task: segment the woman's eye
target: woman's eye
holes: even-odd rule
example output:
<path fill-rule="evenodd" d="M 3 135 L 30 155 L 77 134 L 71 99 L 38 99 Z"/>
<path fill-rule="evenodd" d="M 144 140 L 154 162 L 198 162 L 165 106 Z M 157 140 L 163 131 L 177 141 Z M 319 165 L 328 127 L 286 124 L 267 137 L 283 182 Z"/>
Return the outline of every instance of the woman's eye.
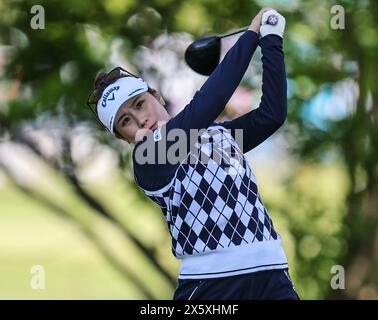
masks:
<path fill-rule="evenodd" d="M 128 123 L 129 119 L 129 118 L 126 117 L 122 122 L 122 127 Z"/>
<path fill-rule="evenodd" d="M 137 104 L 137 109 L 140 109 L 144 101 L 142 100 L 143 101 L 139 101 Z"/>

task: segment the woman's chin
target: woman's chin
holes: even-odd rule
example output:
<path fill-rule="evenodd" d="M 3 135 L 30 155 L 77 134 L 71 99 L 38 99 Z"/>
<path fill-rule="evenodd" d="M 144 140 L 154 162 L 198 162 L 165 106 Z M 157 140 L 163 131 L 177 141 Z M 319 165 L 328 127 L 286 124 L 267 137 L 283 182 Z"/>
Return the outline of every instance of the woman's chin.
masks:
<path fill-rule="evenodd" d="M 136 132 L 135 139 L 133 139 L 137 142 L 143 139 L 143 137 L 150 133 L 154 132 L 153 131 L 147 128 L 142 128 L 144 129 L 140 129 Z"/>

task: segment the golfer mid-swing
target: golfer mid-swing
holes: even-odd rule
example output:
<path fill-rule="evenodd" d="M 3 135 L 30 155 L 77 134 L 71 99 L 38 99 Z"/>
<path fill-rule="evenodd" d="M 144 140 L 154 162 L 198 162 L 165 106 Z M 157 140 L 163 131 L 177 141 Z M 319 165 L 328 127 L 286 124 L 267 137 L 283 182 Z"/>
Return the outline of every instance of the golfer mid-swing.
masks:
<path fill-rule="evenodd" d="M 165 103 L 159 92 L 149 87 L 145 81 L 119 68 L 97 76 L 94 89 L 88 101 L 104 126 L 117 137 L 135 145 L 133 152 L 133 164 L 135 181 L 147 196 L 160 206 L 172 238 L 172 252 L 181 262 L 178 284 L 173 299 L 299 299 L 289 276 L 287 259 L 281 244 L 281 238 L 274 228 L 272 221 L 261 199 L 254 176 L 244 154 L 266 140 L 284 123 L 287 112 L 286 78 L 283 49 L 283 34 L 286 20 L 274 10 L 262 9 L 253 20 L 248 30 L 244 32 L 186 107 L 172 118 L 164 108 Z M 240 82 L 258 45 L 262 51 L 263 74 L 262 99 L 258 108 L 233 120 L 224 122 L 214 122 L 224 109 Z M 185 152 L 179 152 L 178 161 L 159 161 L 162 155 L 170 154 L 169 148 L 175 145 L 186 146 Z M 167 139 L 174 130 L 180 130 L 188 138 L 179 144 L 180 134 L 175 135 L 176 139 Z M 232 162 L 216 161 L 213 156 L 223 152 L 228 154 Z M 189 137 L 193 129 L 203 133 L 193 144 Z M 236 129 L 242 132 L 242 143 L 238 143 Z M 148 162 L 143 156 L 152 152 Z M 202 154 L 209 155 L 204 160 Z"/>

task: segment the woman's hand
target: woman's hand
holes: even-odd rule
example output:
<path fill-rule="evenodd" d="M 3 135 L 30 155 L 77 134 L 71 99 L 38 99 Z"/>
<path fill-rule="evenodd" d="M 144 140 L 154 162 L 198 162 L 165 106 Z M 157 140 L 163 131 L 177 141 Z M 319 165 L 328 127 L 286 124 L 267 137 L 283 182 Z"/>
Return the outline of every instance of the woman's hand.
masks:
<path fill-rule="evenodd" d="M 263 37 L 267 35 L 274 34 L 280 36 L 282 39 L 284 34 L 285 26 L 286 22 L 284 17 L 276 11 L 274 10 L 270 10 L 263 13 L 262 16 L 260 31 L 261 37 Z"/>
<path fill-rule="evenodd" d="M 269 8 L 262 8 L 258 13 L 253 19 L 248 30 L 251 30 L 259 34 L 260 34 L 260 29 L 262 22 L 262 15 L 266 12 L 273 9 Z"/>

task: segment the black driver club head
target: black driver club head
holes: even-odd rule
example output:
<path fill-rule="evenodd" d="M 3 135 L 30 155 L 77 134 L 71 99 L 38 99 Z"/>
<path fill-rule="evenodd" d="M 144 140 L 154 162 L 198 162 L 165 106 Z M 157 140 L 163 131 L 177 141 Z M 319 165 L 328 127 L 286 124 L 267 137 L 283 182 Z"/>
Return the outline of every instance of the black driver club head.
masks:
<path fill-rule="evenodd" d="M 196 72 L 205 76 L 209 76 L 219 63 L 220 56 L 221 50 L 221 39 L 217 36 L 212 36 L 199 39 L 190 44 L 190 46 L 186 49 L 185 54 L 185 60 L 188 65 Z"/>
<path fill-rule="evenodd" d="M 228 36 L 248 30 L 247 27 L 222 35 L 218 35 L 201 38 L 195 41 L 189 45 L 185 52 L 185 60 L 188 65 L 196 72 L 203 75 L 208 76 L 212 73 L 219 63 L 221 52 L 221 39 Z"/>

